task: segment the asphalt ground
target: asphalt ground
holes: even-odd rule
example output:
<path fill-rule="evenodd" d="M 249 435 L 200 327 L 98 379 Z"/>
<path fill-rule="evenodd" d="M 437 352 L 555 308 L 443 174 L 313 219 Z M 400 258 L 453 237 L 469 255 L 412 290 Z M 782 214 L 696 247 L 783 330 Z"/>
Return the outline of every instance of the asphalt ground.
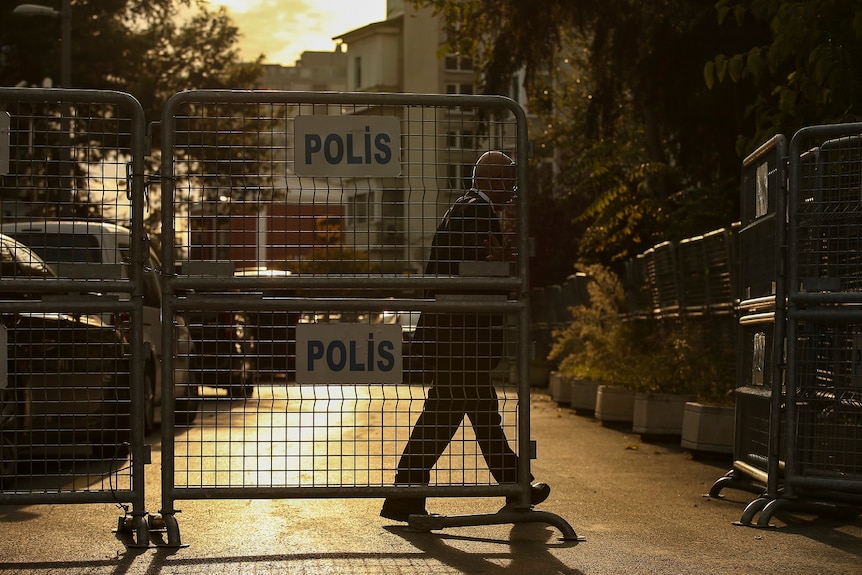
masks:
<path fill-rule="evenodd" d="M 184 547 L 128 547 L 112 532 L 122 511 L 111 504 L 0 506 L 0 575 L 167 574 L 258 573 L 317 574 L 580 574 L 737 574 L 741 572 L 833 575 L 862 573 L 862 518 L 819 517 L 785 510 L 775 514 L 771 527 L 762 529 L 735 525 L 754 493 L 725 488 L 722 499 L 705 497 L 713 483 L 730 469 L 730 458 L 698 460 L 675 444 L 647 443 L 629 430 L 602 427 L 598 422 L 556 404 L 540 390 L 532 395 L 531 432 L 538 445 L 538 459 L 532 463 L 535 477 L 552 485 L 552 496 L 538 508 L 564 518 L 584 541 L 562 541 L 560 530 L 543 522 L 449 528 L 432 532 L 419 532 L 379 517 L 380 499 L 222 500 L 181 502 L 178 518 Z M 430 498 L 429 511 L 449 515 L 493 513 L 503 502 L 482 498 Z M 159 508 L 157 489 L 147 488 L 148 509 Z M 157 449 L 152 466 L 159 469 Z"/>

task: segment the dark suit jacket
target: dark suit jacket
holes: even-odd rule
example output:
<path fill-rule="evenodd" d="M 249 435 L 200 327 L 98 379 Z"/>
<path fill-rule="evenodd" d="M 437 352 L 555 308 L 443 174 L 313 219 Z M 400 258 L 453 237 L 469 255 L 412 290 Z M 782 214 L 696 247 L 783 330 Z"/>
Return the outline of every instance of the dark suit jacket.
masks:
<path fill-rule="evenodd" d="M 503 317 L 497 314 L 475 312 L 461 313 L 425 312 L 420 316 L 411 346 L 411 356 L 421 358 L 424 370 L 432 372 L 458 371 L 465 372 L 490 371 L 499 363 L 502 353 Z M 486 243 L 492 234 L 503 244 L 499 218 L 492 205 L 474 190 L 469 190 L 456 200 L 444 216 L 435 234 L 425 275 L 459 276 L 459 263 L 465 261 L 485 261 L 489 253 Z M 426 297 L 435 297 L 443 292 L 428 291 Z M 459 292 L 445 291 L 457 298 Z"/>

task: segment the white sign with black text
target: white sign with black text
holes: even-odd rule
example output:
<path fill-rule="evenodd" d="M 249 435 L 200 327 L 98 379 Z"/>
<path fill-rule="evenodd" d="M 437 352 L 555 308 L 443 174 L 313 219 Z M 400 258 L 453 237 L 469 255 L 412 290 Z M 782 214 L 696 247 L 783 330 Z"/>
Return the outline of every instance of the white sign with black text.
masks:
<path fill-rule="evenodd" d="M 297 116 L 294 120 L 295 139 L 294 172 L 299 176 L 342 177 L 392 177 L 400 175 L 400 122 L 397 117 L 381 116 Z"/>
<path fill-rule="evenodd" d="M 330 324 L 298 324 L 296 332 L 296 382 L 302 384 L 357 383 L 399 383 L 403 382 L 402 363 L 402 326 L 395 324 L 334 323 Z"/>

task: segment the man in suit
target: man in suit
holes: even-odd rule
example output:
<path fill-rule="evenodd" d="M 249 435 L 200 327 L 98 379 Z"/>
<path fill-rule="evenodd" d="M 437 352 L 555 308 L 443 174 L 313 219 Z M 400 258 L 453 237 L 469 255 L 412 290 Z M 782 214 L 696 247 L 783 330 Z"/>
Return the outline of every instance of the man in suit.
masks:
<path fill-rule="evenodd" d="M 502 426 L 497 394 L 490 375 L 502 357 L 504 322 L 503 315 L 483 313 L 423 312 L 414 334 L 410 355 L 422 357 L 426 371 L 434 378 L 423 407 L 400 459 L 395 478 L 395 485 L 426 485 L 430 482 L 431 470 L 450 442 L 465 416 L 469 418 L 484 459 L 494 479 L 501 484 L 517 483 L 518 457 L 510 447 Z M 437 228 L 425 272 L 426 276 L 459 276 L 461 262 L 513 260 L 511 241 L 505 240 L 501 225 L 503 207 L 515 196 L 516 166 L 510 157 L 500 151 L 488 151 L 481 156 L 474 167 L 472 186 L 448 210 Z M 425 497 L 408 496 L 387 497 L 380 514 L 386 518 L 405 522 L 411 514 L 426 514 Z M 531 505 L 539 504 L 549 496 L 550 486 L 537 482 L 531 487 Z M 427 297 L 437 297 L 444 293 L 439 291 L 426 293 Z"/>

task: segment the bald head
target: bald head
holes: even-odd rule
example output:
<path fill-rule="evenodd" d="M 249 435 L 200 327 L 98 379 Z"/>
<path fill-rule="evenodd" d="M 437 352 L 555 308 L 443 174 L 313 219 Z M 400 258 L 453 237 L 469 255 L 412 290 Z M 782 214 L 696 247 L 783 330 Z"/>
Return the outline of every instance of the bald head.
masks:
<path fill-rule="evenodd" d="M 507 155 L 499 151 L 487 151 L 476 162 L 473 175 L 473 188 L 485 192 L 495 204 L 504 204 L 511 198 L 516 182 L 516 167 L 514 161 Z"/>

